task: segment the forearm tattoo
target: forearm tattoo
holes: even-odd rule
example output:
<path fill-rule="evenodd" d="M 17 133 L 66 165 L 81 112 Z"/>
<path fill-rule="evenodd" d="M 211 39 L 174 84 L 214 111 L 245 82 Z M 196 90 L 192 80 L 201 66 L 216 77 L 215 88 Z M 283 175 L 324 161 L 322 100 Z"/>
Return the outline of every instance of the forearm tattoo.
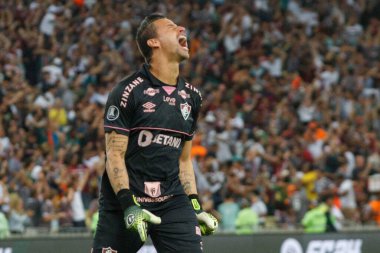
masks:
<path fill-rule="evenodd" d="M 128 141 L 128 137 L 123 135 L 118 134 L 114 132 L 106 133 L 106 144 L 107 166 L 107 171 L 109 178 L 111 184 L 115 192 L 116 193 L 122 189 L 129 188 L 129 183 L 128 176 L 124 159 L 125 154 L 127 149 Z"/>
<path fill-rule="evenodd" d="M 191 183 L 187 181 L 182 184 L 184 190 L 187 195 L 191 194 L 190 189 L 191 191 Z"/>
<path fill-rule="evenodd" d="M 117 134 L 114 132 L 113 132 L 109 134 L 106 134 L 106 149 L 107 155 L 110 153 L 121 154 L 125 154 L 127 147 L 128 141 L 128 137 L 121 135 Z"/>
<path fill-rule="evenodd" d="M 196 186 L 195 179 L 193 171 L 188 168 L 185 166 L 181 168 L 180 176 L 180 180 L 184 190 L 187 195 L 193 194 L 196 193 Z"/>

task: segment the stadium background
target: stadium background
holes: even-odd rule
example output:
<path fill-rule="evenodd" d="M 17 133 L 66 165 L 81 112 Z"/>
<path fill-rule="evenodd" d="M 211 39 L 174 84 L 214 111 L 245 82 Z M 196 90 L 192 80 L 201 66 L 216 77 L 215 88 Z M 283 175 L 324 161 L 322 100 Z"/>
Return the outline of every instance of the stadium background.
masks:
<path fill-rule="evenodd" d="M 301 0 L 261 0 L 165 1 L 79 0 L 71 1 L 49 0 L 0 0 L 0 237 L 31 236 L 35 234 L 86 232 L 91 230 L 92 217 L 97 211 L 98 183 L 104 167 L 103 109 L 108 93 L 119 80 L 138 68 L 143 62 L 133 39 L 137 26 L 146 14 L 158 11 L 188 28 L 191 59 L 182 66 L 183 76 L 203 92 L 203 107 L 192 152 L 200 195 L 205 209 L 219 217 L 221 224 L 219 233 L 236 233 L 235 223 L 241 209 L 248 211 L 250 219 L 241 219 L 256 231 L 281 230 L 302 230 L 301 222 L 307 210 L 317 206 L 324 196 L 333 196 L 333 211 L 340 230 L 378 228 L 380 221 L 380 197 L 379 192 L 380 152 L 380 0 L 345 0 L 323 1 Z M 80 227 L 84 218 L 86 226 Z"/>

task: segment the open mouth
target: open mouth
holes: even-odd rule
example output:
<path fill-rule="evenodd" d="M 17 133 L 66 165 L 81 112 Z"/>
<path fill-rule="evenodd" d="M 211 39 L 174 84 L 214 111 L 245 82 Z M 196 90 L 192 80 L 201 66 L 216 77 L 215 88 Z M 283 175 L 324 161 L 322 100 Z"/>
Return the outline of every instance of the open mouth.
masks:
<path fill-rule="evenodd" d="M 180 35 L 178 40 L 181 47 L 187 49 L 188 49 L 187 39 L 186 36 L 182 35 Z"/>

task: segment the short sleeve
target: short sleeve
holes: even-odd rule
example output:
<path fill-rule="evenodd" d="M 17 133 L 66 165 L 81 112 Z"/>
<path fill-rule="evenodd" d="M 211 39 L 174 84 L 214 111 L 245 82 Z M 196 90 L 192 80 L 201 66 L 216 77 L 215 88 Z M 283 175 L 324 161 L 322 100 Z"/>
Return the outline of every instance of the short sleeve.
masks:
<path fill-rule="evenodd" d="M 104 118 L 104 131 L 107 133 L 114 131 L 119 134 L 128 135 L 131 127 L 133 115 L 133 111 L 134 103 L 133 94 L 130 94 L 126 100 L 122 95 L 123 94 L 122 85 L 119 85 L 113 89 L 110 93 L 108 97 L 105 109 Z"/>
<path fill-rule="evenodd" d="M 197 129 L 197 124 L 199 116 L 199 113 L 201 109 L 202 105 L 202 99 L 200 95 L 199 95 L 195 97 L 194 102 L 193 120 L 193 123 L 191 127 L 190 134 L 190 135 L 185 137 L 185 140 L 188 141 L 192 140 Z"/>

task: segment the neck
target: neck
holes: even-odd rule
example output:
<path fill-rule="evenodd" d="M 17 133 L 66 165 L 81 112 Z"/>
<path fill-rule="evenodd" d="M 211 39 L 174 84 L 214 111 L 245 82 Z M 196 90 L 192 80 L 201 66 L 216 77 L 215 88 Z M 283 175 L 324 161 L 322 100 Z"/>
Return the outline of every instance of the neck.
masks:
<path fill-rule="evenodd" d="M 161 59 L 152 59 L 150 65 L 150 70 L 153 75 L 162 82 L 167 84 L 170 85 L 176 85 L 177 83 L 178 78 L 179 74 L 179 63 L 177 62 L 170 62 L 165 59 L 165 58 L 161 57 Z"/>

